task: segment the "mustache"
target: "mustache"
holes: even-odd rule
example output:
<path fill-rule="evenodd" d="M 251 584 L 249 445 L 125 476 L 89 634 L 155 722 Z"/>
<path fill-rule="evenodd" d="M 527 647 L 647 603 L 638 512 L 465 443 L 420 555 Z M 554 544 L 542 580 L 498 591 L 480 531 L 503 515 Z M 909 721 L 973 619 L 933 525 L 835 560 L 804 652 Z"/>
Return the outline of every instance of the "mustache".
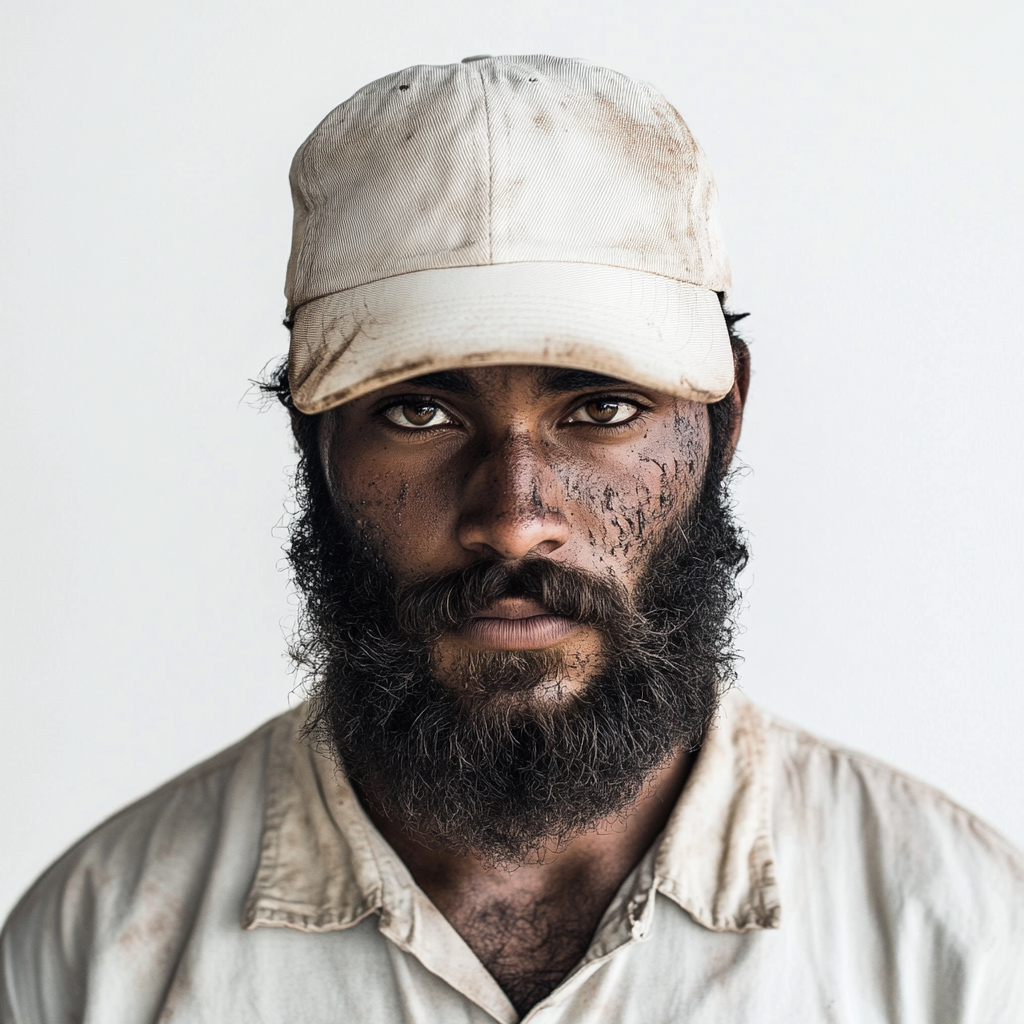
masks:
<path fill-rule="evenodd" d="M 396 611 L 399 627 L 410 634 L 428 641 L 460 626 L 502 598 L 520 598 L 534 600 L 550 614 L 566 618 L 610 632 L 619 632 L 637 620 L 637 612 L 629 592 L 618 580 L 540 557 L 515 562 L 491 561 L 475 563 L 463 569 L 413 582 L 396 593 Z"/>

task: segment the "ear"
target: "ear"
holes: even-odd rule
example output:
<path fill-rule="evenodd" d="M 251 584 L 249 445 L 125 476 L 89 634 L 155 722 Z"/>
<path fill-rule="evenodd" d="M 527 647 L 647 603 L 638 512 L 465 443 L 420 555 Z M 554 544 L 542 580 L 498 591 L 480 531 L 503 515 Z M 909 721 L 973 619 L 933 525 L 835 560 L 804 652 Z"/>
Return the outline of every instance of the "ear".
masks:
<path fill-rule="evenodd" d="M 322 427 L 326 421 L 327 413 L 310 415 L 301 413 L 292 406 L 289 406 L 291 428 L 297 454 L 308 453 L 318 449 L 323 433 Z"/>
<path fill-rule="evenodd" d="M 724 455 L 725 470 L 730 465 L 740 438 L 744 409 L 747 398 L 750 379 L 750 352 L 746 343 L 739 339 L 733 339 L 733 353 L 735 373 L 734 385 L 727 398 L 732 407 L 732 427 L 728 445 Z"/>
<path fill-rule="evenodd" d="M 303 416 L 293 406 L 289 406 L 288 409 L 292 434 L 295 442 L 297 451 L 301 451 L 304 439 L 306 427 L 303 421 Z"/>

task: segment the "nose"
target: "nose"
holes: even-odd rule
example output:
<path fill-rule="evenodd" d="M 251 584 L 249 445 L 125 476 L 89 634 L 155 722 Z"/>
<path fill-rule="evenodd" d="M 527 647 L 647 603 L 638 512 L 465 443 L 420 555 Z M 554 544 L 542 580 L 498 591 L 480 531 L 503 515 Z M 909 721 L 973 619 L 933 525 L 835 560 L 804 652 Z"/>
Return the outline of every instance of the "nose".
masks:
<path fill-rule="evenodd" d="M 458 523 L 459 541 L 463 548 L 485 556 L 513 560 L 532 555 L 549 555 L 569 540 L 569 524 L 559 505 L 561 494 L 557 475 L 544 459 L 540 447 L 527 435 L 511 435 L 489 449 L 479 453 L 470 471 L 464 496 L 464 508 Z"/>

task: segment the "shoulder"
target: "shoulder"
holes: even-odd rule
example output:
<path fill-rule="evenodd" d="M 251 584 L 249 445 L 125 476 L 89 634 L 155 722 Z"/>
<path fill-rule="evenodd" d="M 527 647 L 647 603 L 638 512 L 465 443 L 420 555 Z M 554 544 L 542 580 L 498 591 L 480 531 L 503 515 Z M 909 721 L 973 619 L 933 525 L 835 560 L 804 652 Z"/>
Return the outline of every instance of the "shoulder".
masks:
<path fill-rule="evenodd" d="M 79 841 L 42 874 L 11 913 L 0 938 L 0 1016 L 14 1020 L 63 1019 L 88 986 L 90 972 L 100 958 L 116 956 L 118 950 L 147 946 L 150 962 L 170 963 L 207 886 L 214 861 L 226 844 L 258 850 L 266 772 L 276 736 L 292 733 L 303 724 L 301 707 L 268 722 L 241 741 L 187 771 L 108 819 Z"/>
<path fill-rule="evenodd" d="M 995 927 L 1014 933 L 1024 952 L 1024 855 L 992 828 L 937 789 L 871 757 L 844 748 L 767 715 L 765 719 L 774 754 L 776 839 L 780 847 L 794 855 L 798 844 L 831 858 L 836 883 L 839 875 L 853 875 L 886 900 L 893 912 L 913 906 L 937 924 L 967 932 Z"/>

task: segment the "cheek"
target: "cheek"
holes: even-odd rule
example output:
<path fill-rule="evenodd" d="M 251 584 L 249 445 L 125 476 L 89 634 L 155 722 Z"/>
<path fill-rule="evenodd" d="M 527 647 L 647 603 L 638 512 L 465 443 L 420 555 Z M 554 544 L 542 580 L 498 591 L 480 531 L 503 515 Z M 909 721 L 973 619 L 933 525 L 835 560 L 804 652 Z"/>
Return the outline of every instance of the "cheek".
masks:
<path fill-rule="evenodd" d="M 440 478 L 424 480 L 413 478 L 402 480 L 391 504 L 382 507 L 382 529 L 387 531 L 388 560 L 399 575 L 433 574 L 451 570 L 458 515 L 453 487 L 446 487 Z"/>
<path fill-rule="evenodd" d="M 700 405 L 695 411 L 677 412 L 650 425 L 641 437 L 627 446 L 607 448 L 599 458 L 566 462 L 561 472 L 567 511 L 573 520 L 574 532 L 583 537 L 601 561 L 627 573 L 644 553 L 663 538 L 666 525 L 685 515 L 699 495 L 707 461 L 709 435 L 705 408 Z"/>
<path fill-rule="evenodd" d="M 343 510 L 381 552 L 392 570 L 401 578 L 446 571 L 451 568 L 450 542 L 458 515 L 454 496 L 457 488 L 437 468 L 407 467 L 393 459 L 378 458 L 365 454 L 358 458 L 337 458 L 334 471 L 334 498 L 336 507 Z"/>

